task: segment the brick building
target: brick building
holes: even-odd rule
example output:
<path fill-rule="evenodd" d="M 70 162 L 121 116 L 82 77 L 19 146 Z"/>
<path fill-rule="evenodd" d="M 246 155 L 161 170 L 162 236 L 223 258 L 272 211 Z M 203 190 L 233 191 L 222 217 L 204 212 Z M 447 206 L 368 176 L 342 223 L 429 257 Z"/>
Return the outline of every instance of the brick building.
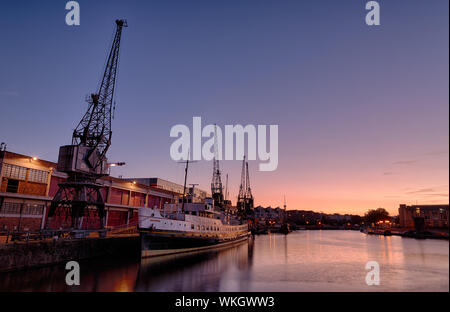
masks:
<path fill-rule="evenodd" d="M 47 220 L 47 216 L 51 201 L 58 189 L 58 184 L 66 180 L 67 174 L 56 171 L 56 163 L 42 160 L 36 158 L 7 151 L 0 151 L 0 231 L 37 231 L 45 227 Z M 138 207 L 163 207 L 164 203 L 173 203 L 180 193 L 128 180 L 108 176 L 98 180 L 103 186 L 102 193 L 106 202 L 106 227 L 126 225 L 137 221 Z M 53 218 L 52 222 L 63 222 L 62 218 Z"/>
<path fill-rule="evenodd" d="M 449 204 L 437 205 L 414 205 L 408 206 L 402 203 L 399 208 L 399 222 L 401 227 L 407 228 L 424 227 L 425 229 L 442 228 L 447 228 L 448 230 L 449 225 L 448 221 L 449 213 Z"/>

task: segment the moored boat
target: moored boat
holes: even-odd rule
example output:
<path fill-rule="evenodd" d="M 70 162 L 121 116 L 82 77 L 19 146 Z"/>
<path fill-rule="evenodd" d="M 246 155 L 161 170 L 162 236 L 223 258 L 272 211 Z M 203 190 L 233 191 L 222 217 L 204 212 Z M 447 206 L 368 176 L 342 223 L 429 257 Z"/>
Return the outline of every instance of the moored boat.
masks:
<path fill-rule="evenodd" d="M 141 257 L 148 257 L 180 253 L 205 250 L 215 248 L 229 246 L 247 239 L 249 235 L 248 223 L 243 224 L 237 219 L 230 216 L 221 211 L 215 211 L 212 199 L 210 198 L 203 202 L 195 202 L 168 204 L 164 204 L 164 209 L 140 208 L 139 213 L 139 228 L 141 239 Z"/>

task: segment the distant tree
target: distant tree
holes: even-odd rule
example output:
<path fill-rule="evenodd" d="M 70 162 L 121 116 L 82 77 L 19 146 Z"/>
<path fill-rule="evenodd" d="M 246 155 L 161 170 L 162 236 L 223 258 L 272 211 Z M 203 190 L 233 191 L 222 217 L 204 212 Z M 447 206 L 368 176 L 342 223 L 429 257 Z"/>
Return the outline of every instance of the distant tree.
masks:
<path fill-rule="evenodd" d="M 380 208 L 373 210 L 373 209 L 368 211 L 365 215 L 364 218 L 365 222 L 371 224 L 371 223 L 375 223 L 379 221 L 388 219 L 389 217 L 389 212 L 385 210 L 387 209 L 381 208 Z"/>
<path fill-rule="evenodd" d="M 363 220 L 363 218 L 361 216 L 357 215 L 352 215 L 351 218 L 351 224 L 361 224 Z"/>

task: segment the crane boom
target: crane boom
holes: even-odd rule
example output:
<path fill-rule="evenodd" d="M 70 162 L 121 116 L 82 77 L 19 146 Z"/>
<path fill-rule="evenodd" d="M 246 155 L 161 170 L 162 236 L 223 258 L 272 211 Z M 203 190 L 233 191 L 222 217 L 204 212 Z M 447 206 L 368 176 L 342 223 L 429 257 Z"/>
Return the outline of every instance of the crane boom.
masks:
<path fill-rule="evenodd" d="M 97 92 L 92 94 L 87 100 L 89 105 L 87 111 L 76 128 L 73 133 L 72 142 L 73 145 L 83 145 L 96 148 L 100 155 L 99 160 L 96 164 L 92 164 L 94 168 L 98 166 L 101 159 L 105 157 L 107 151 L 111 143 L 112 129 L 111 130 L 112 109 L 119 56 L 122 28 L 128 26 L 126 20 L 116 20 L 116 30 L 113 42 L 107 61 L 101 83 Z"/>
<path fill-rule="evenodd" d="M 88 109 L 74 131 L 72 137 L 72 145 L 67 145 L 60 148 L 58 163 L 58 170 L 67 173 L 73 177 L 94 178 L 101 176 L 108 175 L 108 170 L 106 154 L 111 144 L 112 129 L 111 125 L 114 96 L 119 56 L 121 37 L 123 27 L 128 27 L 126 20 L 115 20 L 116 28 L 113 43 L 108 55 L 104 73 L 97 92 L 90 95 L 87 100 L 88 104 Z"/>

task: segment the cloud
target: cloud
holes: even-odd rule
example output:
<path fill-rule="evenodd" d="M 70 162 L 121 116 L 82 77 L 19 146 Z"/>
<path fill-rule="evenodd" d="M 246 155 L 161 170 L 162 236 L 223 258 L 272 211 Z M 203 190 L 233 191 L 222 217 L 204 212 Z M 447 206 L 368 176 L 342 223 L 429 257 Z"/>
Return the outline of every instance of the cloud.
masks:
<path fill-rule="evenodd" d="M 443 150 L 439 151 L 434 151 L 423 154 L 429 156 L 433 156 L 448 155 L 449 153 L 449 151 L 447 150 Z"/>
<path fill-rule="evenodd" d="M 0 89 L 0 95 L 9 96 L 19 96 L 19 92 L 15 91 L 1 91 Z"/>
<path fill-rule="evenodd" d="M 411 159 L 409 160 L 402 160 L 393 162 L 392 164 L 397 165 L 409 165 L 414 164 L 421 161 L 423 159 Z M 424 156 L 435 156 L 448 155 L 450 151 L 446 150 L 438 150 L 436 151 L 432 151 L 422 154 Z"/>
<path fill-rule="evenodd" d="M 429 194 L 424 194 L 422 195 L 428 196 L 432 196 L 445 197 L 449 197 L 449 194 L 437 193 L 431 193 Z"/>
<path fill-rule="evenodd" d="M 406 194 L 412 194 L 421 193 L 425 193 L 434 192 L 435 190 L 431 188 L 422 188 L 424 189 L 420 189 L 413 191 L 406 192 Z"/>
<path fill-rule="evenodd" d="M 408 165 L 416 163 L 420 161 L 421 160 L 418 159 L 414 160 L 405 160 L 393 162 L 394 165 Z"/>
<path fill-rule="evenodd" d="M 396 175 L 399 173 L 393 172 L 384 172 L 383 175 L 387 176 L 392 175 Z"/>

